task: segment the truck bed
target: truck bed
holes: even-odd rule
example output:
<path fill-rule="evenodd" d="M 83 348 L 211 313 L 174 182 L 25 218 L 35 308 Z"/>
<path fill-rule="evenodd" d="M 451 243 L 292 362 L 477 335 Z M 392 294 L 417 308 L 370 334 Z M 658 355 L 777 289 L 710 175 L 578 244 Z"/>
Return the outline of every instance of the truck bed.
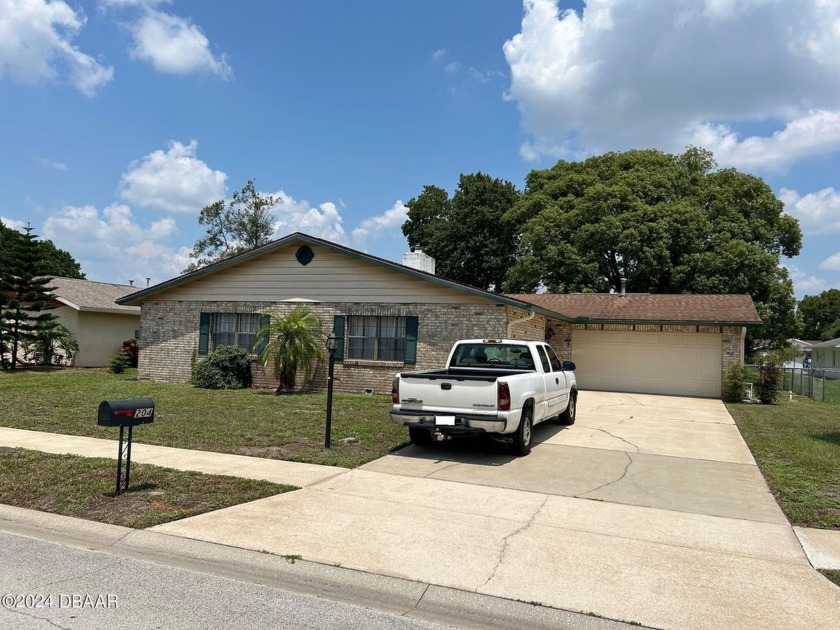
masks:
<path fill-rule="evenodd" d="M 473 380 L 493 382 L 502 377 L 531 372 L 534 370 L 498 369 L 482 369 L 460 368 L 444 368 L 446 369 L 415 372 L 405 372 L 401 374 L 402 378 L 424 379 L 428 380 L 449 379 L 460 381 L 466 381 Z"/>

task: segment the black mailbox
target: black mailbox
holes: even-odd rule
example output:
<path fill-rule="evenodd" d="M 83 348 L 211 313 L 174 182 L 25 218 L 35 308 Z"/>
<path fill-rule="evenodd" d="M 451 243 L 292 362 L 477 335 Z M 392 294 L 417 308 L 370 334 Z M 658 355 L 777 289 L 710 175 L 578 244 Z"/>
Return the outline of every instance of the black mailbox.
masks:
<path fill-rule="evenodd" d="M 139 425 L 152 423 L 154 419 L 154 403 L 152 399 L 146 398 L 139 399 L 126 399 L 103 401 L 99 404 L 98 415 L 98 425 L 105 426 L 126 426 L 130 427 Z"/>

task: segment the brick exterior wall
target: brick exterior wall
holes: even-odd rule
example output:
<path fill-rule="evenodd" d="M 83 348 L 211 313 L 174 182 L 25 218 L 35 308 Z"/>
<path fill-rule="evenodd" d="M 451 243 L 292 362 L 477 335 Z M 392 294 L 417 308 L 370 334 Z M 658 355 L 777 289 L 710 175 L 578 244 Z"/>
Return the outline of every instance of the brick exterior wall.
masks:
<path fill-rule="evenodd" d="M 308 305 L 321 319 L 326 334 L 331 330 L 334 315 L 418 316 L 417 364 L 408 366 L 401 362 L 366 361 L 347 358 L 335 364 L 335 391 L 361 393 L 368 389 L 380 394 L 390 393 L 393 376 L 400 371 L 432 369 L 443 366 L 453 343 L 462 338 L 502 337 L 506 334 L 507 312 L 505 307 L 492 305 L 436 304 L 399 304 L 313 303 Z M 139 370 L 140 377 L 163 382 L 190 382 L 191 360 L 198 349 L 200 313 L 274 313 L 283 314 L 293 311 L 297 304 L 252 302 L 147 301 L 142 306 Z M 326 385 L 327 362 L 322 361 L 308 383 L 298 382 L 301 389 L 322 390 Z M 269 367 L 266 371 L 254 364 L 253 370 L 255 387 L 276 387 L 276 382 Z"/>
<path fill-rule="evenodd" d="M 442 368 L 454 341 L 465 338 L 507 337 L 508 322 L 526 317 L 529 313 L 510 306 L 447 304 L 401 304 L 313 303 L 308 305 L 323 321 L 325 334 L 330 332 L 334 315 L 417 316 L 419 322 L 416 365 L 406 365 L 401 362 L 366 361 L 347 358 L 335 365 L 335 391 L 362 394 L 366 389 L 378 394 L 389 394 L 393 375 L 401 371 Z M 198 348 L 200 313 L 289 313 L 296 307 L 295 303 L 243 302 L 149 301 L 142 306 L 139 369 L 139 377 L 161 382 L 190 382 L 191 360 Z M 548 341 L 561 360 L 570 360 L 572 329 L 675 332 L 722 334 L 722 354 L 721 379 L 733 363 L 743 362 L 744 331 L 742 327 L 572 324 L 535 315 L 532 319 L 512 326 L 512 338 L 527 340 L 543 340 L 550 334 Z M 300 389 L 323 390 L 326 384 L 327 363 L 322 361 L 308 382 L 299 382 Z M 264 370 L 255 364 L 252 368 L 255 386 L 269 388 L 277 386 L 270 368 Z"/>
<path fill-rule="evenodd" d="M 571 360 L 572 354 L 571 331 L 571 324 L 558 320 L 549 319 L 546 326 L 546 340 L 561 360 L 562 361 Z"/>
<path fill-rule="evenodd" d="M 531 341 L 545 341 L 546 317 L 534 313 L 534 317 L 518 323 L 513 323 L 510 327 L 510 335 L 505 331 L 504 337 L 513 339 Z M 532 313 L 510 306 L 506 307 L 508 322 L 515 322 L 526 318 Z"/>
<path fill-rule="evenodd" d="M 722 350 L 722 380 L 731 366 L 737 364 L 743 364 L 744 360 L 744 342 L 746 331 L 743 327 L 726 326 L 721 328 L 723 333 Z"/>

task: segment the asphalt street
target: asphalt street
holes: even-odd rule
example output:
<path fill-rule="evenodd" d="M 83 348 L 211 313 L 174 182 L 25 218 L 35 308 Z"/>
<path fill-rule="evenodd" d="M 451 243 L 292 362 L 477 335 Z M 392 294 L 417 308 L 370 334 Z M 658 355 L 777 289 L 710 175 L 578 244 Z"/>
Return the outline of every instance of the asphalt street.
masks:
<path fill-rule="evenodd" d="M 317 597 L 218 576 L 0 532 L 0 626 L 6 630 L 53 630 L 57 628 L 77 630 L 148 629 L 185 630 L 215 628 L 328 629 L 434 630 L 446 627 L 402 616 L 393 615 Z"/>

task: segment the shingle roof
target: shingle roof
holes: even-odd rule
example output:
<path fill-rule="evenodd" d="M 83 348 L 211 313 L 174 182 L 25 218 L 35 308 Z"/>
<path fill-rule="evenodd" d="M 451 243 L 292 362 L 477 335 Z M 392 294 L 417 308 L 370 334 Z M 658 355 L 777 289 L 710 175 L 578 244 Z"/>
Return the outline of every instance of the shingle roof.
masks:
<path fill-rule="evenodd" d="M 754 325 L 760 324 L 761 320 L 749 295 L 656 294 L 614 294 L 575 293 L 571 294 L 514 294 L 509 297 L 536 305 L 548 310 L 563 313 L 577 322 L 608 323 L 620 323 L 695 324 L 699 325 L 720 324 Z"/>
<path fill-rule="evenodd" d="M 116 304 L 115 300 L 136 288 L 129 285 L 125 285 L 105 283 L 60 277 L 53 277 L 48 285 L 55 288 L 52 292 L 57 298 L 59 302 L 79 311 L 88 311 L 133 314 L 140 314 L 140 308 L 136 306 L 124 306 Z"/>
<path fill-rule="evenodd" d="M 812 349 L 817 348 L 817 349 L 826 348 L 840 348 L 840 338 L 835 338 L 837 339 L 830 340 L 823 342 L 816 343 L 812 345 Z"/>
<path fill-rule="evenodd" d="M 569 321 L 648 323 L 679 323 L 705 325 L 721 324 L 752 325 L 762 323 L 749 295 L 667 295 L 629 294 L 624 298 L 611 294 L 496 294 L 389 261 L 354 249 L 302 233 L 296 232 L 234 257 L 218 262 L 147 288 L 121 287 L 136 291 L 127 295 L 125 291 L 117 297 L 120 304 L 139 304 L 158 293 L 190 282 L 203 276 L 219 272 L 230 266 L 237 265 L 297 241 L 319 246 L 427 281 L 489 299 L 495 302 L 537 312 L 548 317 Z"/>

